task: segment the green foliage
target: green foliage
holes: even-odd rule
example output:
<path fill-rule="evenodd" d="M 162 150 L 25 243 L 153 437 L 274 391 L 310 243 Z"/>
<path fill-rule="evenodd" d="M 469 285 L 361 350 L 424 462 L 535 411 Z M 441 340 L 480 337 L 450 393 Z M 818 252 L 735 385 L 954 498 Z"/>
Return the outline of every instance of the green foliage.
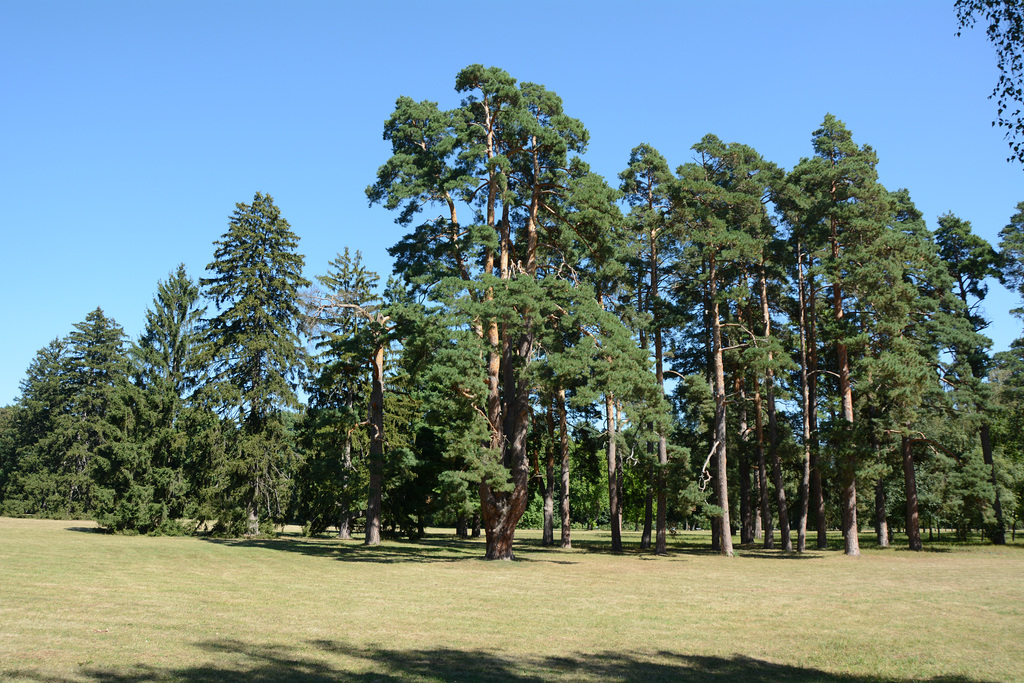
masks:
<path fill-rule="evenodd" d="M 299 406 L 295 389 L 306 360 L 299 333 L 301 311 L 298 300 L 299 289 L 311 284 L 302 277 L 303 257 L 295 252 L 299 240 L 269 195 L 256 193 L 251 204 L 238 203 L 229 223 L 229 229 L 215 245 L 214 259 L 206 268 L 213 276 L 199 280 L 205 294 L 217 308 L 216 314 L 207 321 L 205 358 L 221 396 L 223 414 L 236 417 L 239 428 L 225 448 L 223 506 L 220 522 L 233 532 L 243 529 L 252 535 L 258 532 L 261 520 L 280 519 L 286 506 L 283 501 L 291 455 L 283 410 Z"/>

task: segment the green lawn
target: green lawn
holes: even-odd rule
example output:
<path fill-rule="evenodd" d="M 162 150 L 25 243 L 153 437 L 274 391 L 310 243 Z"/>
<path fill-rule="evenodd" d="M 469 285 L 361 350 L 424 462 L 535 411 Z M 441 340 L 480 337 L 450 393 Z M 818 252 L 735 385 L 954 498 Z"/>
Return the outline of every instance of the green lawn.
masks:
<path fill-rule="evenodd" d="M 733 560 L 710 554 L 707 533 L 681 533 L 670 540 L 671 554 L 663 559 L 633 551 L 616 556 L 606 552 L 607 533 L 573 531 L 578 550 L 540 549 L 536 533 L 520 532 L 515 563 L 487 563 L 480 541 L 459 541 L 440 531 L 419 542 L 388 542 L 376 549 L 326 538 L 308 540 L 289 533 L 276 540 L 246 541 L 115 536 L 93 533 L 93 523 L 0 518 L 0 679 L 34 681 L 370 681 L 734 681 L 1024 681 L 1024 546 L 944 546 L 921 552 L 867 549 L 859 559 L 831 551 L 796 555 L 740 549 Z"/>

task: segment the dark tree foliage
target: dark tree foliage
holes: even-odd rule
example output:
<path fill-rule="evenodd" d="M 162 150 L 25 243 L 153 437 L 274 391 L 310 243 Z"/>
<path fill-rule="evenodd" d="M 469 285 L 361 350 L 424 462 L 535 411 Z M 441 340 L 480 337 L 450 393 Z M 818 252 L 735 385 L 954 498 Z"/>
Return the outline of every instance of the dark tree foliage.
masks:
<path fill-rule="evenodd" d="M 260 533 L 260 523 L 283 516 L 290 448 L 284 410 L 300 407 L 296 390 L 306 359 L 299 333 L 301 310 L 298 298 L 300 289 L 311 284 L 302 277 L 303 257 L 297 253 L 298 239 L 269 195 L 256 193 L 251 204 L 238 203 L 231 217 L 228 230 L 215 245 L 214 260 L 206 267 L 211 276 L 199 282 L 218 312 L 206 324 L 206 359 L 213 379 L 218 385 L 224 415 L 237 420 L 238 426 L 226 460 L 225 518 L 220 520 L 231 532 Z"/>

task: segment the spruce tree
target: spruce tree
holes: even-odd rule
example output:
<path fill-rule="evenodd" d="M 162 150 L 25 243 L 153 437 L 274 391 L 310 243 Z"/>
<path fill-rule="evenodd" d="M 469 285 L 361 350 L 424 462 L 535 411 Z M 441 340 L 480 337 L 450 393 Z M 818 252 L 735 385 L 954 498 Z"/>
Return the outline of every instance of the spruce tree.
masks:
<path fill-rule="evenodd" d="M 216 307 L 216 314 L 206 321 L 206 352 L 212 378 L 223 389 L 222 410 L 237 422 L 238 430 L 226 464 L 229 482 L 226 494 L 229 505 L 225 512 L 232 531 L 254 535 L 260 532 L 261 522 L 282 515 L 286 481 L 287 437 L 283 411 L 299 407 L 296 390 L 306 360 L 299 332 L 301 310 L 298 299 L 300 289 L 311 284 L 302 277 L 303 256 L 295 252 L 299 241 L 270 195 L 256 193 L 251 204 L 238 203 L 230 219 L 228 231 L 215 244 L 214 260 L 206 266 L 211 276 L 199 280 L 206 296 Z"/>

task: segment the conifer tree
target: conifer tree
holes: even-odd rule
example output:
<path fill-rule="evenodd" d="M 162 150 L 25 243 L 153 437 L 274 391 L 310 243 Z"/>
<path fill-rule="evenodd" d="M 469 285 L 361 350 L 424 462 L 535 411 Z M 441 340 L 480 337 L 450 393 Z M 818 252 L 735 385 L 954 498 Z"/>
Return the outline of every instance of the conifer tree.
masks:
<path fill-rule="evenodd" d="M 802 203 L 801 230 L 818 254 L 822 278 L 831 295 L 829 303 L 832 315 L 827 335 L 835 354 L 841 424 L 837 426 L 832 444 L 838 453 L 842 523 L 846 554 L 859 555 L 856 482 L 859 456 L 852 438 L 855 419 L 849 348 L 851 341 L 857 334 L 846 313 L 849 297 L 853 296 L 851 277 L 866 263 L 862 251 L 876 239 L 882 230 L 889 211 L 888 196 L 877 180 L 877 158 L 870 146 L 857 146 L 845 125 L 829 113 L 813 135 L 814 157 L 802 160 L 789 176 L 805 197 Z"/>
<path fill-rule="evenodd" d="M 303 257 L 295 251 L 299 241 L 271 197 L 257 192 L 251 204 L 238 203 L 230 219 L 228 231 L 215 244 L 214 260 L 206 267 L 211 276 L 200 281 L 206 295 L 218 309 L 207 322 L 207 356 L 213 378 L 223 390 L 222 408 L 237 422 L 239 431 L 231 449 L 227 469 L 230 481 L 227 496 L 234 508 L 226 510 L 236 533 L 259 534 L 261 521 L 281 514 L 288 444 L 282 411 L 299 406 L 296 389 L 305 360 L 299 329 L 301 311 L 298 300 L 299 290 L 311 284 L 302 277 Z"/>
<path fill-rule="evenodd" d="M 578 264 L 568 260 L 560 271 L 546 271 L 540 265 L 552 225 L 592 223 L 601 215 L 612 216 L 615 208 L 603 183 L 588 182 L 589 171 L 572 156 L 584 150 L 588 136 L 580 121 L 564 115 L 561 99 L 541 86 L 517 81 L 500 69 L 474 65 L 460 71 L 455 88 L 466 96 L 461 107 L 444 113 L 433 103 L 400 98 L 384 130 L 394 153 L 378 172 L 377 182 L 366 191 L 370 200 L 401 211 L 397 222 L 411 226 L 418 211 L 430 203 L 443 207 L 444 215 L 419 225 L 390 251 L 396 258 L 396 270 L 412 285 L 427 292 L 438 307 L 432 320 L 445 326 L 448 338 L 461 340 L 457 345 L 446 344 L 432 355 L 462 372 L 443 372 L 448 389 L 483 421 L 470 431 L 478 437 L 482 425 L 490 436 L 462 451 L 472 462 L 478 479 L 488 559 L 511 559 L 515 527 L 526 508 L 529 476 L 527 445 L 536 380 L 531 370 L 538 353 L 538 334 L 548 316 L 558 312 L 548 292 Z M 459 210 L 467 210 L 473 219 L 459 222 Z M 468 445 L 462 438 L 449 442 Z"/>
<path fill-rule="evenodd" d="M 146 312 L 145 329 L 132 350 L 135 379 L 139 392 L 139 412 L 138 439 L 148 455 L 149 469 L 145 478 L 152 491 L 152 528 L 161 527 L 172 531 L 177 518 L 199 518 L 197 491 L 204 472 L 210 465 L 205 454 L 193 447 L 199 435 L 185 428 L 186 424 L 195 425 L 200 404 L 191 400 L 193 392 L 199 387 L 204 375 L 200 359 L 202 337 L 201 324 L 206 309 L 199 304 L 199 288 L 188 275 L 183 264 L 165 281 L 160 281 L 152 305 Z"/>
<path fill-rule="evenodd" d="M 693 148 L 699 155 L 699 161 L 678 168 L 677 205 L 680 219 L 685 225 L 686 239 L 699 266 L 698 270 L 706 287 L 706 315 L 711 331 L 710 377 L 716 405 L 711 449 L 714 454 L 716 503 L 722 508 L 720 526 L 721 554 L 732 555 L 732 547 L 727 476 L 727 427 L 723 322 L 730 305 L 745 294 L 747 282 L 741 275 L 742 266 L 756 261 L 761 244 L 751 226 L 763 224 L 770 179 L 774 177 L 773 167 L 746 145 L 726 144 L 713 135 L 707 135 Z"/>

